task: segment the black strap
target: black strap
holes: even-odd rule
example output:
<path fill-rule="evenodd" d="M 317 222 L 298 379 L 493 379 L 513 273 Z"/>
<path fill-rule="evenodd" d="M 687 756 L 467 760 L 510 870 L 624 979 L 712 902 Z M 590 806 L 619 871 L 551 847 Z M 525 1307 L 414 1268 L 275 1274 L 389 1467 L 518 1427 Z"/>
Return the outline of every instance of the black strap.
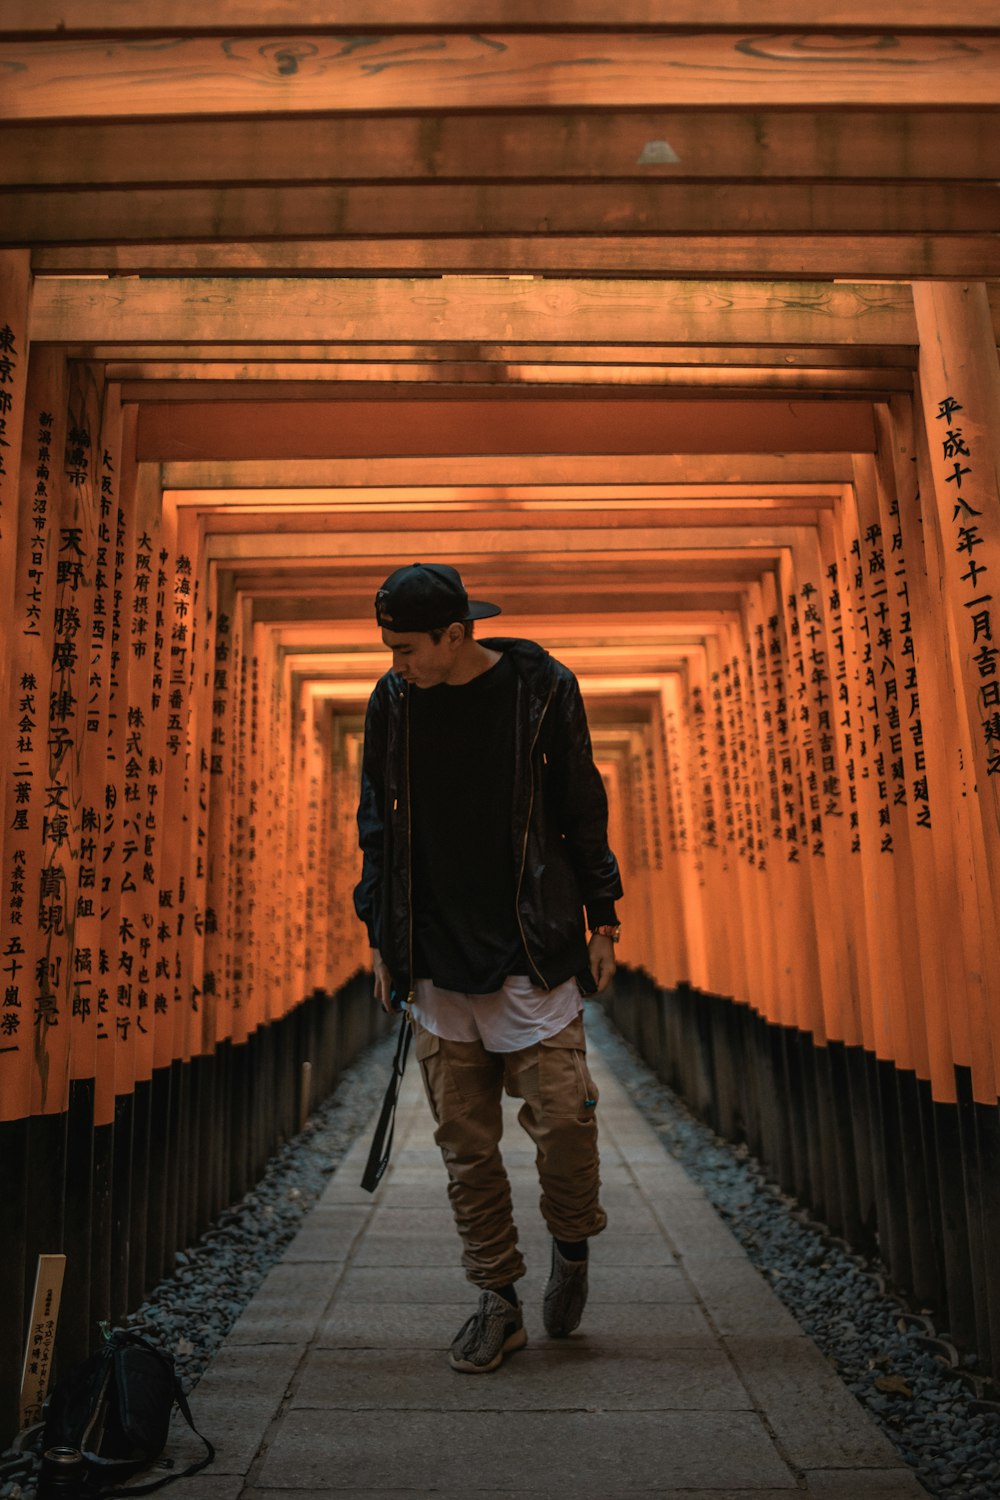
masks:
<path fill-rule="evenodd" d="M 88 1494 L 94 1494 L 96 1490 L 102 1493 L 124 1497 L 152 1493 L 176 1481 L 194 1475 L 203 1469 L 216 1458 L 214 1445 L 195 1427 L 188 1403 L 179 1382 L 175 1377 L 174 1399 L 188 1426 L 206 1447 L 206 1455 L 181 1471 L 168 1474 L 157 1480 L 134 1486 L 125 1482 L 111 1489 L 101 1487 L 99 1482 L 88 1490 Z M 88 1463 L 99 1467 L 102 1463 L 113 1463 L 113 1460 L 102 1460 L 95 1455 L 87 1454 Z"/>
<path fill-rule="evenodd" d="M 411 1029 L 404 1015 L 402 1019 L 389 1083 L 386 1091 L 361 1184 L 362 1188 L 369 1192 L 374 1192 L 388 1165 L 392 1147 L 396 1109 L 410 1042 Z"/>

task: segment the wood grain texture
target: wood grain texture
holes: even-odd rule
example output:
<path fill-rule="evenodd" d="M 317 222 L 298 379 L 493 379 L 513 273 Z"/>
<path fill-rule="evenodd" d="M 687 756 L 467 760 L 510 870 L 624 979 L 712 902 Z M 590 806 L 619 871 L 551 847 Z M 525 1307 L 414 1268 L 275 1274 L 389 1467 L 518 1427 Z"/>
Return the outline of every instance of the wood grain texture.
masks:
<path fill-rule="evenodd" d="M 779 369 L 734 369 L 716 365 L 677 367 L 579 365 L 558 367 L 514 364 L 368 365 L 309 364 L 303 367 L 264 361 L 256 365 L 202 362 L 107 365 L 108 377 L 121 378 L 124 401 L 210 399 L 217 401 L 256 399 L 309 401 L 324 397 L 350 398 L 379 391 L 415 394 L 415 387 L 432 383 L 434 396 L 463 395 L 484 387 L 512 393 L 534 390 L 570 393 L 577 387 L 615 392 L 673 390 L 730 397 L 749 392 L 880 392 L 911 389 L 912 381 L 909 370 Z"/>
<path fill-rule="evenodd" d="M 500 401 L 472 397 L 460 401 L 428 399 L 394 402 L 390 410 L 382 401 L 288 403 L 242 402 L 146 403 L 139 412 L 136 449 L 138 460 L 284 458 L 294 459 L 495 454 L 543 454 L 722 453 L 736 447 L 743 452 L 869 451 L 875 445 L 870 403 L 844 400 L 623 400 L 610 397 L 586 403 L 558 398 L 541 401 L 516 396 Z"/>
<path fill-rule="evenodd" d="M 179 274 L 185 270 L 200 275 L 305 274 L 423 276 L 458 273 L 680 279 L 840 278 L 901 280 L 968 277 L 990 280 L 1000 274 L 1000 242 L 995 234 L 941 232 L 904 234 L 768 234 L 668 235 L 658 234 L 530 235 L 490 234 L 479 237 L 196 241 L 163 243 L 35 245 L 31 262 L 36 273 Z"/>
<path fill-rule="evenodd" d="M 289 239 L 315 237 L 569 235 L 670 236 L 865 235 L 1000 234 L 1000 191 L 977 184 L 925 184 L 917 190 L 903 184 L 825 184 L 646 183 L 642 184 L 392 185 L 339 187 L 215 187 L 102 189 L 83 192 L 0 191 L 0 244 L 25 245 L 78 240 Z M 605 262 L 620 264 L 629 252 L 605 245 Z"/>
<path fill-rule="evenodd" d="M 566 343 L 562 344 L 510 344 L 485 341 L 426 343 L 366 343 L 351 345 L 270 344 L 263 350 L 260 345 L 232 344 L 205 346 L 168 343 L 138 343 L 125 347 L 110 345 L 70 345 L 67 356 L 115 361 L 116 365 L 168 360 L 191 362 L 237 361 L 249 368 L 264 360 L 307 366 L 310 362 L 355 364 L 366 368 L 385 363 L 464 362 L 487 369 L 494 364 L 528 363 L 540 365 L 555 379 L 563 366 L 586 365 L 616 367 L 681 368 L 696 371 L 703 366 L 727 366 L 734 370 L 835 368 L 855 371 L 913 369 L 916 365 L 915 350 L 907 346 L 776 344 L 772 345 Z"/>
<path fill-rule="evenodd" d="M 547 455 L 474 457 L 344 459 L 336 461 L 179 461 L 163 463 L 161 473 L 164 489 L 274 490 L 345 485 L 360 487 L 489 484 L 508 486 L 524 484 L 710 484 L 721 494 L 729 485 L 797 483 L 849 483 L 854 475 L 850 455 L 835 452 L 810 454 L 642 455 L 623 456 L 575 455 L 568 457 Z"/>
<path fill-rule="evenodd" d="M 322 120 L 260 116 L 242 119 L 82 121 L 8 124 L 8 148 L 0 159 L 0 186 L 202 183 L 416 182 L 529 179 L 618 180 L 821 178 L 825 180 L 994 180 L 1000 177 L 1000 141 L 995 110 L 768 110 L 749 110 L 715 109 L 709 114 L 667 108 L 655 111 L 508 110 L 463 115 L 373 116 L 330 115 Z"/>
<path fill-rule="evenodd" d="M 771 35 L 748 32 L 738 35 L 699 33 L 676 35 L 430 35 L 391 37 L 288 36 L 4 43 L 0 48 L 0 71 L 5 77 L 0 118 L 26 120 L 273 113 L 606 107 L 745 106 L 762 111 L 776 105 L 906 107 L 1000 105 L 1000 35 L 974 33 L 941 35 L 871 34 L 834 39 L 793 32 Z"/>
<path fill-rule="evenodd" d="M 202 344 L 241 342 L 271 343 L 463 339 L 546 342 L 733 343 L 914 344 L 915 328 L 909 288 L 863 285 L 576 281 L 449 280 L 434 284 L 402 280 L 268 279 L 162 279 L 154 281 L 37 280 L 32 308 L 31 337 L 42 342 L 123 344 L 179 341 Z"/>
<path fill-rule="evenodd" d="M 690 0 L 623 0 L 610 12 L 605 0 L 424 0 L 217 0 L 208 8 L 198 0 L 6 0 L 0 15 L 0 35 L 45 34 L 61 37 L 78 33 L 189 33 L 238 30 L 337 29 L 372 31 L 445 28 L 472 31 L 535 28 L 540 30 L 585 27 L 603 31 L 650 27 L 660 31 L 672 28 L 818 27 L 827 33 L 843 28 L 869 30 L 874 20 L 867 0 L 839 0 L 835 16 L 818 0 Z M 945 13 L 931 0 L 882 0 L 877 24 L 888 29 L 996 28 L 996 11 L 992 0 L 957 0 Z"/>

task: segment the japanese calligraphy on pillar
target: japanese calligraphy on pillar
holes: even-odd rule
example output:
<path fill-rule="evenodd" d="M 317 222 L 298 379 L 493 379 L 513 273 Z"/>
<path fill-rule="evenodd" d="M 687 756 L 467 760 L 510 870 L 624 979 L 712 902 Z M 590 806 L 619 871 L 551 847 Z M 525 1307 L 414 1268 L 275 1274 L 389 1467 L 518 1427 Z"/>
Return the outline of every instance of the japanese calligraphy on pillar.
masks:
<path fill-rule="evenodd" d="M 93 1078 L 110 1059 L 98 1058 L 102 901 L 100 886 L 102 807 L 106 782 L 118 498 L 117 488 L 121 443 L 122 417 L 120 401 L 106 399 L 95 456 L 95 488 L 99 479 L 86 697 L 82 721 L 80 834 L 70 995 L 73 1024 L 72 1077 Z M 98 1120 L 107 1115 L 107 1108 L 98 1109 Z"/>
<path fill-rule="evenodd" d="M 962 603 L 966 612 L 965 641 L 978 677 L 977 696 L 980 712 L 977 730 L 983 744 L 987 776 L 1000 774 L 1000 679 L 997 672 L 998 647 L 994 638 L 993 580 L 985 555 L 987 539 L 981 527 L 983 511 L 972 504 L 967 483 L 963 494 L 963 484 L 973 472 L 974 453 L 965 437 L 961 421 L 962 403 L 950 392 L 938 398 L 936 419 L 942 426 L 930 435 L 939 452 L 938 464 L 945 484 L 953 487 L 952 534 L 946 541 L 958 562 L 956 569 L 962 589 Z"/>
<path fill-rule="evenodd" d="M 913 632 L 913 620 L 908 579 L 904 534 L 901 524 L 899 501 L 893 495 L 888 506 L 890 520 L 888 569 L 890 576 L 890 590 L 895 618 L 896 694 L 895 713 L 888 723 L 892 780 L 897 787 L 902 782 L 903 795 L 897 799 L 900 805 L 907 805 L 906 787 L 907 779 L 906 750 L 913 752 L 909 789 L 914 825 L 928 831 L 931 827 L 931 810 L 921 714 L 920 691 Z"/>
<path fill-rule="evenodd" d="M 96 535 L 95 446 L 99 427 L 101 393 L 96 372 L 80 364 L 71 368 L 66 437 L 54 538 L 55 585 L 50 679 L 44 716 L 48 731 L 42 826 L 42 863 L 38 894 L 38 944 L 35 957 L 33 1009 L 36 1029 L 53 1033 L 45 1043 L 45 1058 L 40 1053 L 35 1106 L 50 1109 L 63 1107 L 60 1096 L 67 1081 L 70 1043 L 67 998 L 71 985 L 83 800 L 82 755 L 88 678 Z"/>
<path fill-rule="evenodd" d="M 736 826 L 734 809 L 732 771 L 727 723 L 727 684 L 724 671 L 714 670 L 711 674 L 711 693 L 714 710 L 714 734 L 718 769 L 720 798 L 722 806 L 723 838 L 725 843 L 736 843 Z"/>
<path fill-rule="evenodd" d="M 42 822 L 47 783 L 47 703 L 51 670 L 54 585 L 51 512 L 65 430 L 66 370 L 62 354 L 48 349 L 33 356 L 26 400 L 26 431 L 19 491 L 23 522 L 18 531 L 12 605 L 14 626 L 8 652 L 12 672 L 4 810 L 4 909 L 0 916 L 3 982 L 0 1015 L 0 1091 L 4 1108 L 26 1113 L 30 1106 L 31 1040 L 33 1036 L 32 989 L 37 952 L 37 906 L 42 864 Z"/>
<path fill-rule="evenodd" d="M 707 723 L 708 712 L 702 687 L 697 683 L 692 683 L 690 691 L 690 714 L 694 729 L 696 749 L 695 763 L 698 791 L 696 801 L 700 823 L 700 842 L 702 849 L 713 849 L 718 847 L 718 830 L 715 795 L 712 776 Z"/>
<path fill-rule="evenodd" d="M 772 829 L 772 837 L 776 847 L 785 844 L 787 863 L 798 863 L 800 855 L 801 793 L 796 772 L 791 720 L 796 708 L 791 699 L 785 659 L 785 650 L 779 614 L 771 614 L 767 622 L 768 648 L 778 770 L 780 824 Z M 794 647 L 797 640 L 797 617 L 793 611 L 788 621 L 788 630 Z"/>

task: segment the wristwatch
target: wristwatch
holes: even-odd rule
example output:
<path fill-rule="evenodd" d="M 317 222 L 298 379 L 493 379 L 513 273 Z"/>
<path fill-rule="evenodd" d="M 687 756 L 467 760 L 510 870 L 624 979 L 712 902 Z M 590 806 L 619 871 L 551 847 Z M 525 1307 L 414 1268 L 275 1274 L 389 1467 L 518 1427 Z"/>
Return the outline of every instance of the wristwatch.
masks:
<path fill-rule="evenodd" d="M 599 925 L 591 928 L 591 936 L 607 936 L 614 943 L 619 941 L 621 934 L 621 923 L 615 923 L 613 924 Z"/>

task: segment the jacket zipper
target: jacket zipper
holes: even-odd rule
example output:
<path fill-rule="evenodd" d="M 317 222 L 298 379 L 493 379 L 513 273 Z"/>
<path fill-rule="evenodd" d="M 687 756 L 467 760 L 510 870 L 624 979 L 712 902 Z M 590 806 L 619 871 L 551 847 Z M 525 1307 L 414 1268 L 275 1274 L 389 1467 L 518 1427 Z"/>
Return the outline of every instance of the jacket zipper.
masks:
<path fill-rule="evenodd" d="M 413 928 L 412 829 L 410 755 L 410 708 L 409 689 L 404 695 L 406 758 L 406 775 L 408 883 L 407 895 L 408 901 L 408 959 L 409 963 L 408 984 L 408 1003 L 412 1003 L 414 998 Z"/>
<path fill-rule="evenodd" d="M 551 684 L 530 745 L 528 766 L 530 787 L 528 811 L 522 847 L 520 867 L 516 889 L 515 904 L 515 912 L 525 952 L 543 988 L 549 987 L 528 947 L 520 914 L 519 901 L 524 872 L 531 817 L 534 803 L 534 787 L 533 756 L 543 722 L 554 692 L 554 688 Z"/>

